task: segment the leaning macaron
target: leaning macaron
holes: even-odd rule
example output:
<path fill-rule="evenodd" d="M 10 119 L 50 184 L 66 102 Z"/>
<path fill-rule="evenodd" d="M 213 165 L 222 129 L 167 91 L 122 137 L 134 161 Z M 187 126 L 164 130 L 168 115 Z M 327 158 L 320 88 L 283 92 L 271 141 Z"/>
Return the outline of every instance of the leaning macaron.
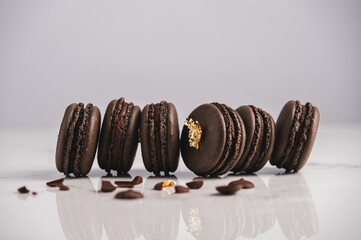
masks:
<path fill-rule="evenodd" d="M 293 100 L 287 102 L 281 111 L 276 123 L 276 142 L 270 161 L 271 164 L 284 169 L 289 172 L 293 171 L 295 172 L 301 169 L 305 164 L 310 156 L 317 133 L 320 115 L 318 108 L 307 102 L 304 106 L 298 101 L 291 101 Z"/>
<path fill-rule="evenodd" d="M 174 105 L 165 101 L 161 101 L 160 103 L 154 104 L 149 104 L 144 107 L 141 114 L 140 135 L 141 148 L 143 160 L 145 167 L 148 171 L 158 175 L 162 172 L 167 175 L 171 172 L 175 172 L 179 163 L 179 128 L 177 111 Z"/>
<path fill-rule="evenodd" d="M 133 164 L 138 144 L 138 130 L 139 128 L 141 111 L 139 107 L 135 105 L 131 102 L 127 103 L 124 98 L 117 99 L 119 100 L 113 99 L 108 105 L 104 118 L 101 130 L 99 143 L 98 156 L 98 161 L 99 167 L 109 173 L 113 170 L 119 173 L 125 173 L 129 171 Z"/>
<path fill-rule="evenodd" d="M 252 105 L 245 105 L 247 106 L 242 106 L 236 109 L 237 112 L 241 117 L 244 123 L 246 132 L 246 141 L 244 151 L 236 166 L 231 170 L 236 173 L 239 172 L 249 172 L 247 173 L 255 172 L 261 169 L 266 164 L 270 157 L 274 147 L 275 141 L 275 124 L 272 116 L 265 111 Z"/>
<path fill-rule="evenodd" d="M 242 119 L 236 111 L 224 104 L 215 103 L 204 104 L 194 109 L 187 119 L 183 128 L 181 136 L 181 152 L 185 165 L 196 174 L 200 176 L 215 176 L 224 174 L 234 168 L 241 156 L 244 148 L 246 135 L 244 125 Z"/>
<path fill-rule="evenodd" d="M 83 103 L 78 104 L 74 103 L 67 107 L 60 127 L 56 150 L 56 166 L 59 172 L 62 172 L 66 175 L 74 174 L 75 177 L 86 176 L 89 172 L 93 163 L 96 151 L 101 118 L 99 108 L 88 103 L 85 108 Z"/>

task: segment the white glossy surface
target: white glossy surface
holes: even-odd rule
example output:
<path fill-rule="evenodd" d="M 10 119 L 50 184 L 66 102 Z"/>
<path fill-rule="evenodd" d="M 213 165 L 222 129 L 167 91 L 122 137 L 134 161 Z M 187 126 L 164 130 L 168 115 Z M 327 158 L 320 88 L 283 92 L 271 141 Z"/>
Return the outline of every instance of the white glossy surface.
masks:
<path fill-rule="evenodd" d="M 113 199 L 115 193 L 98 193 L 101 177 L 105 175 L 95 163 L 88 179 L 66 179 L 65 184 L 72 188 L 67 193 L 46 187 L 47 181 L 63 177 L 55 170 L 54 158 L 57 130 L 2 130 L 0 136 L 0 239 L 194 239 L 241 239 L 246 238 L 269 239 L 299 239 L 305 237 L 311 237 L 317 239 L 358 239 L 361 233 L 359 225 L 361 190 L 361 163 L 360 159 L 361 133 L 361 126 L 337 127 L 321 127 L 316 144 L 306 167 L 296 174 L 283 174 L 283 171 L 268 165 L 256 175 L 242 176 L 255 183 L 255 189 L 243 190 L 233 196 L 218 196 L 214 186 L 223 185 L 241 176 L 226 175 L 218 179 L 206 179 L 203 187 L 199 190 L 193 190 L 188 194 L 169 194 L 152 190 L 154 184 L 160 181 L 144 170 L 139 151 L 134 166 L 130 173 L 132 177 L 140 174 L 146 182 L 134 188 L 144 193 L 145 199 L 131 201 Z M 196 176 L 187 170 L 182 162 L 179 169 L 175 174 L 177 183 L 183 185 Z M 16 189 L 24 185 L 39 193 L 35 196 L 17 194 Z M 120 178 L 110 178 L 115 181 Z"/>

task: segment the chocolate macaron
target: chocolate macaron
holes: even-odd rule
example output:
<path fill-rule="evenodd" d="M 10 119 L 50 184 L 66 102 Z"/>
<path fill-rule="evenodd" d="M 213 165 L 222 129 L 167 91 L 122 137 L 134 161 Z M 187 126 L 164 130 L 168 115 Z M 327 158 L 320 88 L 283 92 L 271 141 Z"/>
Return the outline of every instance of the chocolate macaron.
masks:
<path fill-rule="evenodd" d="M 310 156 L 317 133 L 320 115 L 318 108 L 307 102 L 304 106 L 298 101 L 291 101 L 293 100 L 287 102 L 281 111 L 276 123 L 276 142 L 270 161 L 271 164 L 284 169 L 289 172 L 293 171 L 295 172 L 301 169 L 305 164 Z"/>
<path fill-rule="evenodd" d="M 252 105 L 246 105 L 240 107 L 236 109 L 237 113 L 240 115 L 244 123 L 246 132 L 246 141 L 244 151 L 236 166 L 231 170 L 236 173 L 239 172 L 255 172 L 259 170 L 266 164 L 270 157 L 272 153 L 274 147 L 276 134 L 275 131 L 275 124 L 273 118 L 265 111 Z"/>
<path fill-rule="evenodd" d="M 245 129 L 242 119 L 236 111 L 224 104 L 215 103 L 204 104 L 194 109 L 187 119 L 183 128 L 181 136 L 181 152 L 185 165 L 196 174 L 200 176 L 214 176 L 224 174 L 233 169 L 242 155 L 245 143 L 246 136 Z"/>
<path fill-rule="evenodd" d="M 108 105 L 104 118 L 101 130 L 99 143 L 98 156 L 98 161 L 99 167 L 109 173 L 112 169 L 118 173 L 125 173 L 129 171 L 133 164 L 138 144 L 138 139 L 139 137 L 138 132 L 140 121 L 141 112 L 140 108 L 131 102 L 127 103 L 123 97 L 118 100 L 114 99 Z"/>
<path fill-rule="evenodd" d="M 165 101 L 161 101 L 160 103 L 147 105 L 143 108 L 141 116 L 140 133 L 140 138 L 143 161 L 146 169 L 154 174 L 158 175 L 163 171 L 167 175 L 171 172 L 176 171 L 179 161 L 179 128 L 177 111 L 174 105 Z"/>
<path fill-rule="evenodd" d="M 86 176 L 89 172 L 93 163 L 96 151 L 101 118 L 99 108 L 88 103 L 85 108 L 83 103 L 78 104 L 74 103 L 67 107 L 61 125 L 58 137 L 56 152 L 56 166 L 59 172 L 62 172 L 66 175 L 74 174 L 75 177 Z"/>

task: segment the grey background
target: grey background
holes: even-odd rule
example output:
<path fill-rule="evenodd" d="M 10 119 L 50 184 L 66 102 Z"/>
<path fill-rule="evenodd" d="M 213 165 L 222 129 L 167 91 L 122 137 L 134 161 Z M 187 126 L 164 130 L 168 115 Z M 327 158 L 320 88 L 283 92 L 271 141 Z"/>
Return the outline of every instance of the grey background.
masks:
<path fill-rule="evenodd" d="M 303 102 L 309 101 L 320 108 L 322 123 L 361 122 L 360 102 L 361 78 L 361 1 L 312 0 L 296 1 L 255 1 L 251 0 L 223 1 L 149 1 L 8 1 L 0 0 L 0 128 L 39 127 L 58 127 L 66 106 L 73 102 L 91 102 L 99 106 L 103 114 L 109 101 L 122 96 L 142 107 L 148 103 L 166 100 L 174 103 L 178 109 L 180 122 L 197 106 L 206 102 L 219 101 L 235 107 L 245 104 L 254 104 L 270 112 L 276 119 L 280 110 L 288 99 L 299 99 Z"/>

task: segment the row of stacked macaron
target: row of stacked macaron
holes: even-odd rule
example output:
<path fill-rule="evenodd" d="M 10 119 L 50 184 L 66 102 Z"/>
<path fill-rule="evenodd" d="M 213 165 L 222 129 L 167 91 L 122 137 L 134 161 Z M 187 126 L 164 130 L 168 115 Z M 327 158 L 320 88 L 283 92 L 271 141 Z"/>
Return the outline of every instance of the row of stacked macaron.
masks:
<path fill-rule="evenodd" d="M 319 121 L 319 109 L 310 103 L 303 105 L 298 101 L 290 101 L 285 104 L 275 124 L 272 116 L 265 111 L 252 105 L 241 106 L 235 110 L 228 106 L 217 102 L 200 105 L 191 112 L 185 122 L 180 137 L 178 117 L 175 105 L 165 101 L 155 104 L 148 104 L 142 110 L 131 102 L 127 102 L 122 98 L 109 102 L 102 122 L 99 108 L 91 104 L 73 103 L 66 108 L 60 128 L 56 151 L 56 166 L 58 170 L 66 175 L 85 176 L 90 172 L 98 147 L 98 161 L 99 167 L 109 173 L 113 170 L 119 174 L 128 172 L 133 165 L 139 141 L 145 168 L 156 175 L 165 174 L 176 171 L 179 163 L 179 149 L 186 166 L 198 176 L 215 176 L 224 174 L 231 171 L 235 173 L 244 172 L 250 173 L 259 171 L 270 159 L 270 163 L 289 172 L 298 171 L 304 166 L 310 155 L 317 132 Z"/>

